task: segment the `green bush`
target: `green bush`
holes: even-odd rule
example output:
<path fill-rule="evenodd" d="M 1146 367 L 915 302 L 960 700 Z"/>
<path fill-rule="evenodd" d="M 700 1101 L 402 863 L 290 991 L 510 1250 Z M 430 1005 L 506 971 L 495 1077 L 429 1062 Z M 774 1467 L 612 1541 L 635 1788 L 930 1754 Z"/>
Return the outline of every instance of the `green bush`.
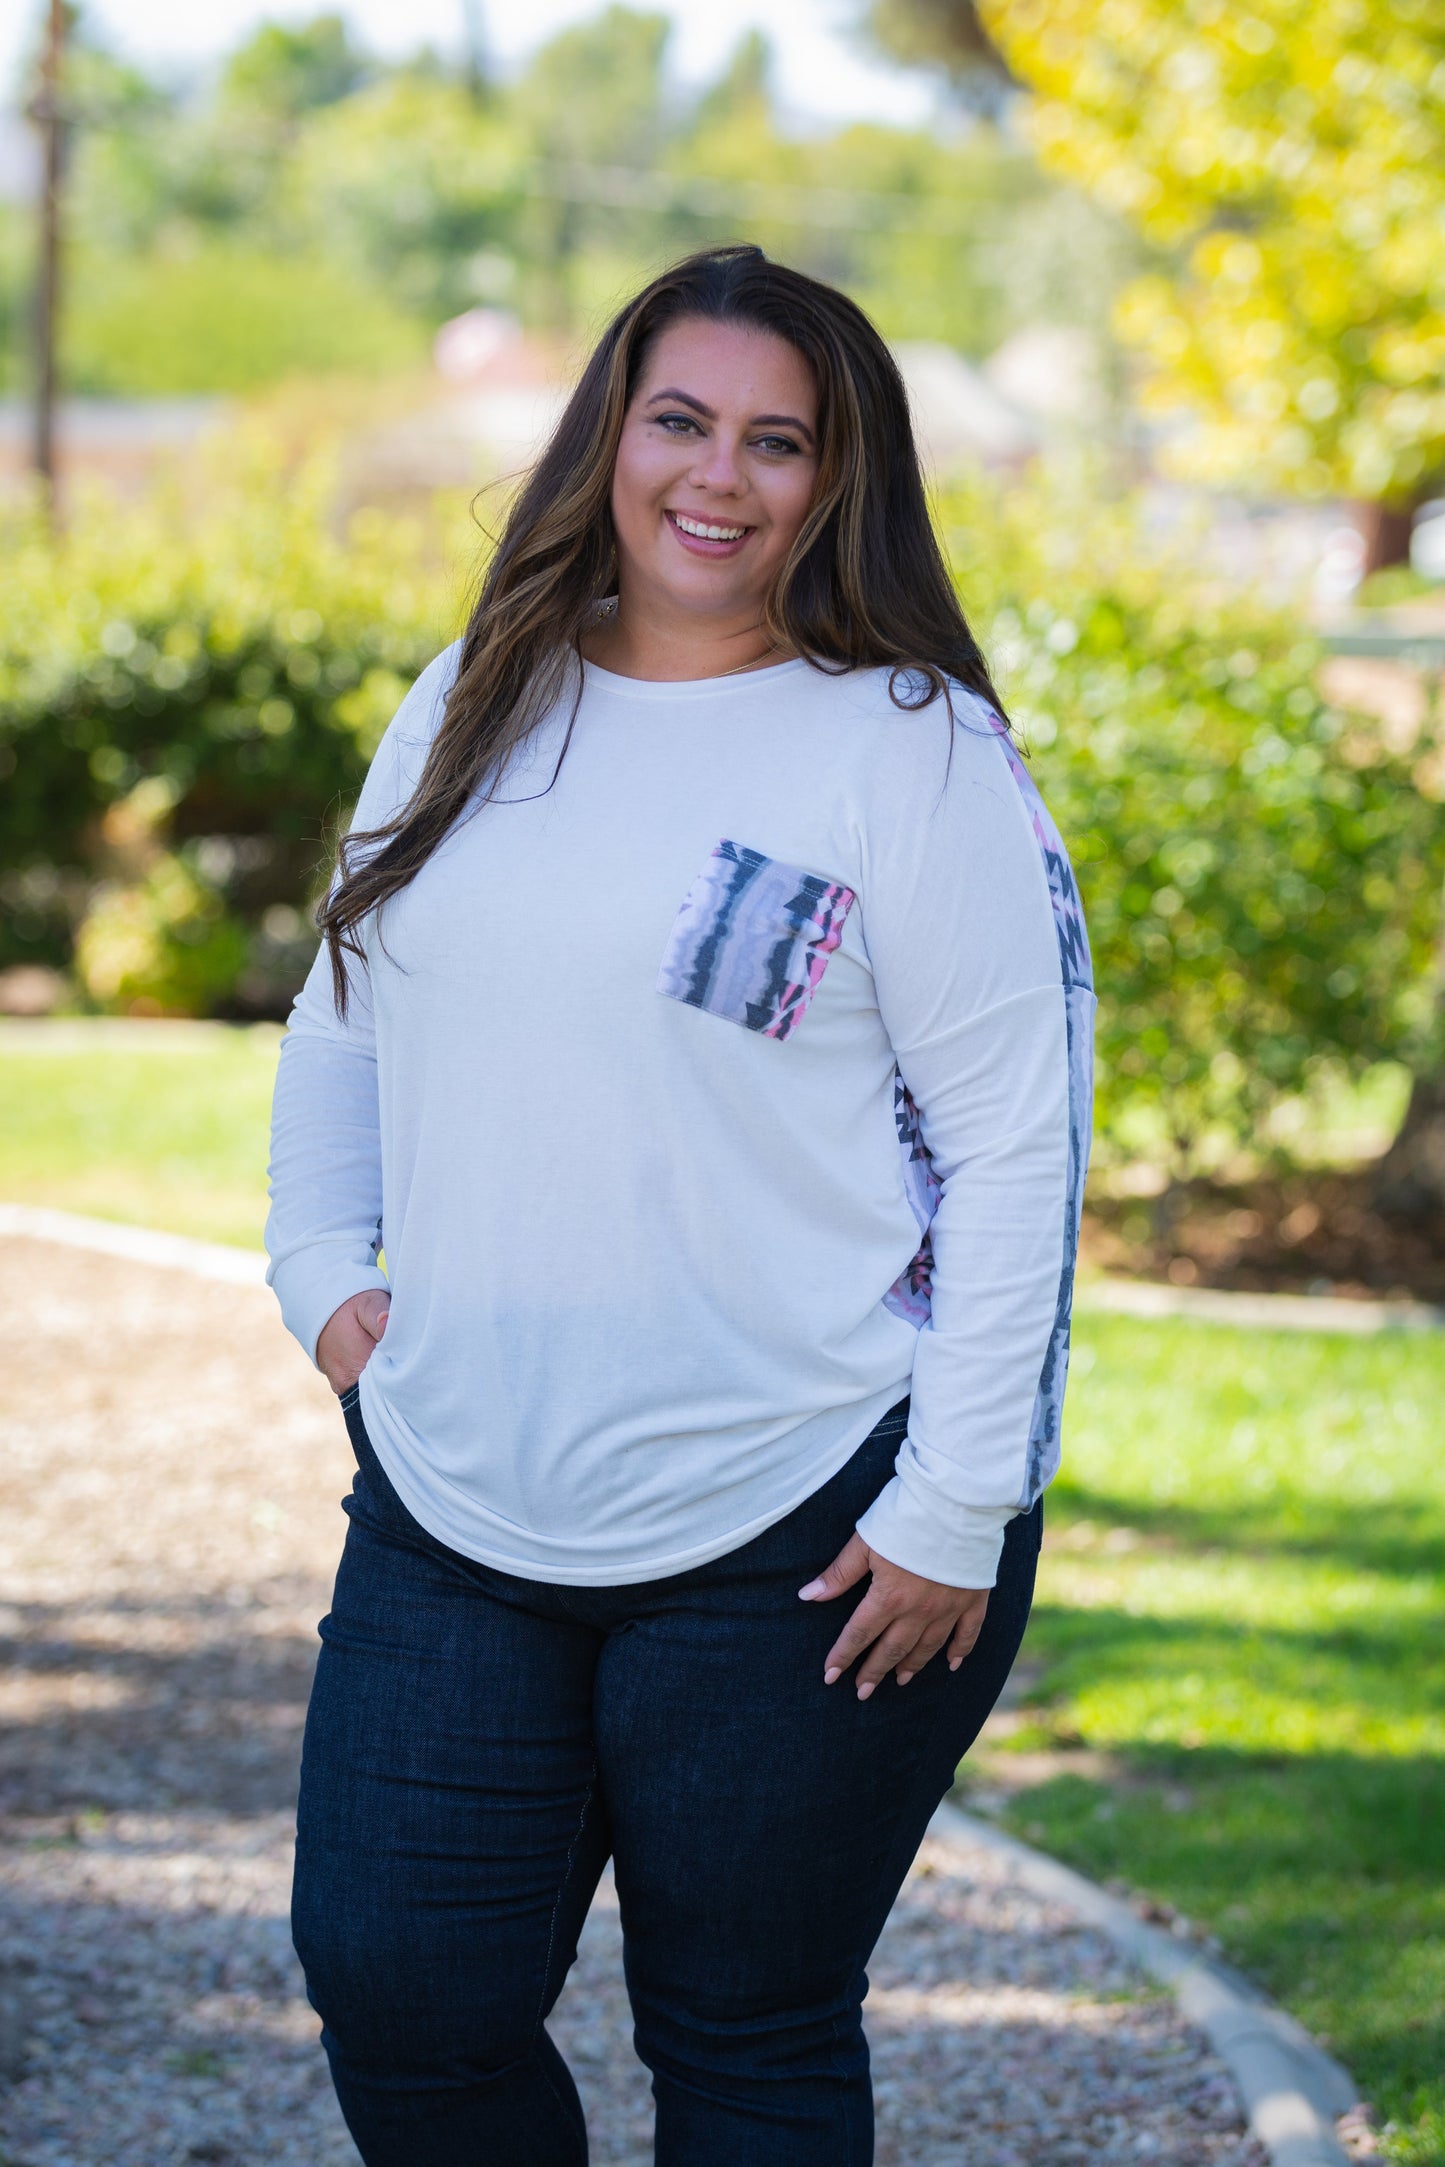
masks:
<path fill-rule="evenodd" d="M 204 1015 L 231 998 L 245 970 L 250 948 L 245 928 L 226 910 L 222 894 L 199 876 L 194 866 L 172 853 L 161 852 L 140 881 L 101 883 L 75 936 L 75 967 L 81 985 L 99 1007 L 139 1013 Z"/>
<path fill-rule="evenodd" d="M 1295 615 L 1203 581 L 1182 547 L 1162 547 L 1121 512 L 1069 520 L 1039 486 L 951 497 L 943 508 L 950 553 L 966 605 L 997 668 L 1001 690 L 1073 855 L 1085 901 L 1101 998 L 1098 1028 L 1099 1136 L 1105 1152 L 1150 1151 L 1180 1172 L 1201 1168 L 1253 1135 L 1274 1105 L 1383 1060 L 1424 1057 L 1435 1025 L 1432 957 L 1439 934 L 1445 835 L 1439 743 L 1432 737 L 1407 754 L 1389 751 L 1376 724 L 1330 705 L 1317 684 L 1322 650 Z"/>
<path fill-rule="evenodd" d="M 99 497 L 76 508 L 57 542 L 37 522 L 15 521 L 9 534 L 0 665 L 0 961 L 79 962 L 81 987 L 98 1006 L 226 1013 L 275 1011 L 313 948 L 304 913 L 316 890 L 330 831 L 352 801 L 381 732 L 413 677 L 450 634 L 451 583 L 416 523 L 369 510 L 335 533 L 328 523 L 331 481 L 321 467 L 289 475 L 264 445 L 231 443 L 229 472 L 202 484 L 199 512 L 164 496 L 122 512 Z"/>
<path fill-rule="evenodd" d="M 426 329 L 400 310 L 385 288 L 322 256 L 280 252 L 207 238 L 185 248 L 137 256 L 91 253 L 74 268 L 74 298 L 65 327 L 64 373 L 72 391 L 150 396 L 243 391 L 307 371 L 358 375 L 415 367 L 427 357 Z"/>

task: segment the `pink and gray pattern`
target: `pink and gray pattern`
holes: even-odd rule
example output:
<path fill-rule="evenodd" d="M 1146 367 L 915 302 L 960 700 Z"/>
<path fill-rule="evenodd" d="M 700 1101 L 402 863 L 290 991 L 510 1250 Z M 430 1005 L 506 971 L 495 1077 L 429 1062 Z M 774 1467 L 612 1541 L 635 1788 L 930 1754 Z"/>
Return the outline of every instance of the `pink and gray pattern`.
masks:
<path fill-rule="evenodd" d="M 921 1234 L 920 1245 L 909 1265 L 884 1295 L 885 1307 L 919 1330 L 930 1320 L 933 1262 L 931 1227 L 941 1193 L 941 1186 L 922 1136 L 917 1107 L 896 1068 L 894 1076 L 894 1115 L 902 1157 L 905 1192 Z"/>
<path fill-rule="evenodd" d="M 1062 1406 L 1068 1362 L 1073 1286 L 1091 1129 L 1093 1048 L 1093 977 L 1087 934 L 1077 885 L 1062 839 L 1001 718 L 989 711 L 988 720 L 999 740 L 1030 819 L 1046 873 L 1057 935 L 1066 1018 L 1069 1142 L 1062 1266 L 1054 1320 L 1036 1394 L 1020 1510 L 1028 1510 L 1058 1471 Z M 895 1110 L 906 1192 L 922 1235 L 919 1250 L 884 1298 L 887 1308 L 922 1330 L 931 1316 L 932 1243 L 930 1230 L 941 1192 L 921 1130 L 918 1111 L 899 1074 L 895 1078 Z"/>
<path fill-rule="evenodd" d="M 656 990 L 669 997 L 727 1019 L 779 1041 L 791 1034 L 814 997 L 856 897 L 851 888 L 724 839 L 716 845 L 680 907 L 659 971 Z"/>

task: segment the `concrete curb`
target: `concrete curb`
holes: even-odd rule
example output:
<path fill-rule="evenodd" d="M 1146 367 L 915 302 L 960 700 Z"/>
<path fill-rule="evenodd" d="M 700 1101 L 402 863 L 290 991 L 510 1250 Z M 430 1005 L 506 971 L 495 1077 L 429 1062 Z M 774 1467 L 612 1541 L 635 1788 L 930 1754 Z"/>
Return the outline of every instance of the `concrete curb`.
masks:
<path fill-rule="evenodd" d="M 1252 2133 L 1268 2148 L 1274 2167 L 1350 2167 L 1349 2158 L 1335 2133 L 1335 2121 L 1358 2101 L 1358 2094 L 1347 2072 L 1318 2046 L 1295 2020 L 1255 1990 L 1247 1980 L 1188 1944 L 1138 1919 L 1128 1905 L 1068 1867 L 945 1801 L 934 1816 L 930 1832 L 945 1843 L 990 1850 L 1006 1857 L 1018 1878 L 1037 1895 L 1063 1905 L 1105 1933 L 1135 1965 L 1172 1991 L 1185 2017 L 1208 2036 L 1238 2086 Z"/>
<path fill-rule="evenodd" d="M 236 1284 L 265 1285 L 266 1253 L 187 1238 L 170 1233 L 82 1216 L 48 1208 L 0 1203 L 0 1236 L 23 1236 L 112 1255 L 145 1264 L 184 1270 L 202 1278 Z"/>

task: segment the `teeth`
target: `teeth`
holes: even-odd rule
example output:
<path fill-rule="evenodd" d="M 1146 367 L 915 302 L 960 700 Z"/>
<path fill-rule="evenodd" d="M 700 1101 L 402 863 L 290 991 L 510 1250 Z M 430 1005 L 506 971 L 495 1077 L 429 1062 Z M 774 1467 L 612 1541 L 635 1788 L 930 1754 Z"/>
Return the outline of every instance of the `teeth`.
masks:
<path fill-rule="evenodd" d="M 747 531 L 745 527 L 724 527 L 704 524 L 691 520 L 673 511 L 672 516 L 676 524 L 685 532 L 700 538 L 729 541 L 740 538 Z"/>

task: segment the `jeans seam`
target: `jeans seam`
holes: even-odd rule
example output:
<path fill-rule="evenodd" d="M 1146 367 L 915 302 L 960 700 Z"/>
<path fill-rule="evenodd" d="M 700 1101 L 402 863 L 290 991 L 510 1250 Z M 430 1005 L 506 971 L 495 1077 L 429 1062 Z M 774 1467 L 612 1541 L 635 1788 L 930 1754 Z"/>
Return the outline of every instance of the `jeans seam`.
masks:
<path fill-rule="evenodd" d="M 534 2027 L 537 2032 L 542 2029 L 556 1935 L 556 1928 L 562 1904 L 570 1881 L 578 1847 L 585 1831 L 586 1820 L 595 1794 L 598 1769 L 595 1760 L 590 1770 L 576 1829 L 570 1843 L 551 1913 L 547 1945 Z"/>
<path fill-rule="evenodd" d="M 830 2058 L 834 2067 L 835 2080 L 838 2084 L 842 2123 L 842 2133 L 846 2146 L 846 2156 L 839 2167 L 853 2167 L 856 2122 L 849 2105 L 849 2077 L 839 2065 L 843 2019 L 835 2014 L 830 2023 Z M 868 2073 L 869 2092 L 871 2097 L 871 2069 Z"/>

